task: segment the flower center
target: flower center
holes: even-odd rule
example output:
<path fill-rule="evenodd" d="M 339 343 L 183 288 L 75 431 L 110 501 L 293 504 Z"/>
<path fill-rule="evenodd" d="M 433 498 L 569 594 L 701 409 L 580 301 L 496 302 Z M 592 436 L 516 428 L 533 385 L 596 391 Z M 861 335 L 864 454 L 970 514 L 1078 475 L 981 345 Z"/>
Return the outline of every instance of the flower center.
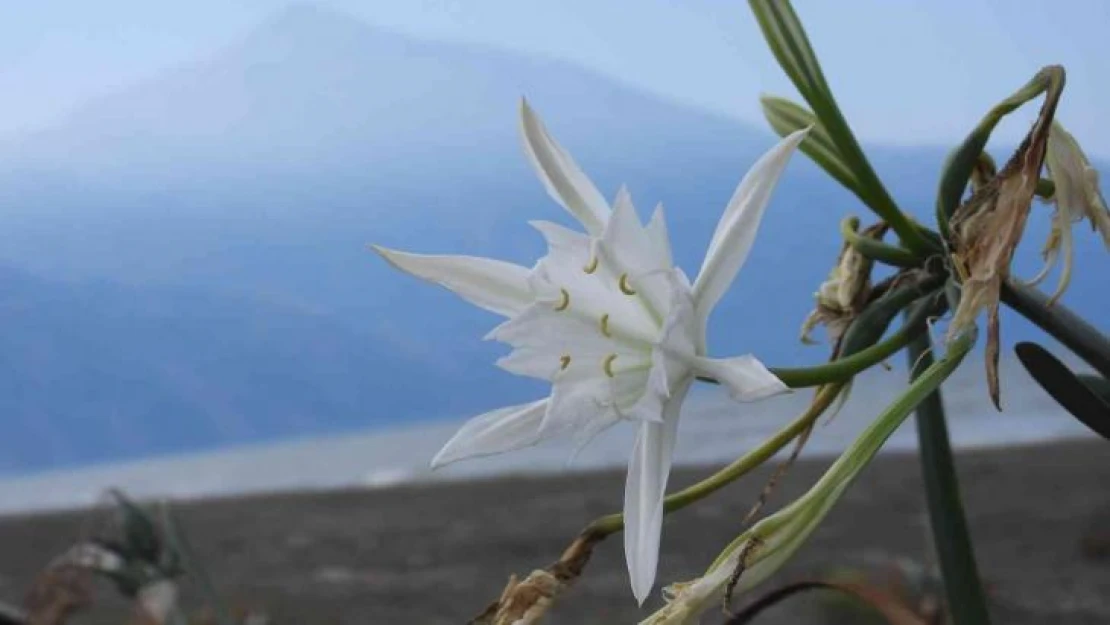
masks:
<path fill-rule="evenodd" d="M 590 260 L 582 268 L 582 272 L 608 284 L 605 290 L 619 297 L 639 299 L 637 290 L 633 287 L 628 273 L 604 272 L 598 273 L 601 266 L 600 257 L 596 253 L 590 255 Z M 632 347 L 638 352 L 650 352 L 653 343 L 641 336 L 637 337 L 635 332 L 621 332 L 620 324 L 614 325 L 610 312 L 603 312 L 597 318 L 597 327 L 602 337 L 616 346 Z M 649 369 L 648 365 L 636 363 L 637 358 L 632 358 L 630 363 L 619 370 L 615 365 L 622 351 L 619 349 L 605 353 L 600 362 L 600 370 L 609 378 L 614 378 L 621 373 Z M 557 300 L 552 303 L 554 312 L 583 315 L 593 318 L 596 312 L 583 311 L 581 307 L 572 307 L 572 295 L 566 287 L 559 287 Z M 559 356 L 560 371 L 566 371 L 570 366 L 572 359 L 568 352 Z M 613 306 L 619 309 L 621 302 L 613 302 Z"/>

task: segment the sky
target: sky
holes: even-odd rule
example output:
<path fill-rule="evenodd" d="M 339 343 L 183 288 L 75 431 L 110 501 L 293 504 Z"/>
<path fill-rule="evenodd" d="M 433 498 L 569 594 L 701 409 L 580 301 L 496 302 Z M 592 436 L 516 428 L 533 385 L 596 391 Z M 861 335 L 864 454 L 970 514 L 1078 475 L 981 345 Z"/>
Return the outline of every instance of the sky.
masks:
<path fill-rule="evenodd" d="M 865 141 L 901 145 L 954 144 L 990 106 L 1020 86 L 1041 66 L 1058 62 L 1068 69 L 1068 85 L 1057 116 L 1093 155 L 1110 159 L 1110 126 L 1100 119 L 1110 92 L 1110 56 L 1101 42 L 1110 20 L 1110 2 L 1101 0 L 844 0 L 795 0 L 795 5 L 848 119 Z M 766 48 L 747 3 L 740 0 L 528 0 L 324 0 L 318 4 L 342 10 L 376 25 L 431 38 L 474 42 L 569 60 L 672 99 L 762 125 L 757 99 L 762 92 L 794 97 L 795 93 Z M 0 36 L 0 137 L 50 126 L 90 99 L 171 68 L 215 53 L 288 4 L 285 0 L 197 0 L 153 3 L 148 0 L 43 0 L 6 3 Z M 996 136 L 1012 142 L 1025 132 L 1034 112 L 1031 108 L 1004 125 Z"/>

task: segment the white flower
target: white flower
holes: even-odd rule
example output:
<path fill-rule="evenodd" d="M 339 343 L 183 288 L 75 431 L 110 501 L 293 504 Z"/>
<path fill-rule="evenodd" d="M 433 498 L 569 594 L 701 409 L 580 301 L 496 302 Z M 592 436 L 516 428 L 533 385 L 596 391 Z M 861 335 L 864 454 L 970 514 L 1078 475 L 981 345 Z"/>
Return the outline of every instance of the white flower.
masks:
<path fill-rule="evenodd" d="M 1050 201 L 1054 203 L 1056 208 L 1052 220 L 1052 230 L 1044 249 L 1045 265 L 1041 272 L 1029 282 L 1035 285 L 1043 281 L 1062 254 L 1063 265 L 1057 288 L 1051 298 L 1052 302 L 1062 295 L 1070 282 L 1072 270 L 1073 244 L 1071 228 L 1074 223 L 1086 218 L 1103 239 L 1105 245 L 1110 249 L 1110 212 L 1100 191 L 1097 171 L 1093 168 L 1075 139 L 1059 123 L 1054 121 L 1049 132 L 1045 160 L 1049 175 L 1055 186 L 1055 191 Z"/>
<path fill-rule="evenodd" d="M 638 219 L 629 194 L 622 187 L 611 206 L 565 151 L 551 137 L 526 102 L 522 101 L 521 126 L 525 151 L 550 196 L 581 222 L 585 234 L 548 222 L 531 222 L 547 241 L 549 252 L 532 269 L 484 258 L 410 254 L 374 247 L 386 260 L 403 271 L 444 286 L 474 304 L 508 318 L 488 335 L 514 348 L 497 364 L 511 372 L 552 382 L 549 398 L 486 413 L 468 421 L 433 460 L 433 468 L 466 458 L 519 449 L 553 436 L 575 436 L 580 446 L 601 431 L 622 420 L 638 421 L 640 428 L 628 469 L 624 506 L 626 556 L 634 594 L 641 604 L 654 584 L 665 494 L 681 403 L 696 374 L 718 379 L 736 400 L 755 400 L 787 391 L 784 384 L 751 355 L 715 360 L 706 357 L 705 331 L 708 315 L 728 287 L 750 251 L 760 219 L 783 169 L 807 131 L 794 132 L 761 158 L 743 179 L 720 220 L 697 280 L 693 284 L 673 263 L 661 206 L 645 227 Z"/>

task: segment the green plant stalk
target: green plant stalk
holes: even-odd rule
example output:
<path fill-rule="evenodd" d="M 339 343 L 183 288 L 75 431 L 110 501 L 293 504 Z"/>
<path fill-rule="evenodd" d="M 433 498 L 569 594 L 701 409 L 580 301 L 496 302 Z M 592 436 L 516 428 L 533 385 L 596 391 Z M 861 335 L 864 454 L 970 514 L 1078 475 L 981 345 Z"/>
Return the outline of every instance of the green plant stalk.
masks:
<path fill-rule="evenodd" d="M 1003 284 L 1001 296 L 1003 302 L 1053 337 L 1084 360 L 1104 377 L 1110 378 L 1110 339 L 1073 312 L 1058 302 L 1050 305 L 1046 296 L 1037 289 L 1016 284 L 1011 281 Z"/>
<path fill-rule="evenodd" d="M 682 591 L 652 619 L 643 622 L 662 622 L 669 613 L 678 612 L 688 618 L 707 607 L 713 593 L 722 589 L 727 578 L 713 574 L 722 567 L 734 568 L 733 555 L 740 554 L 753 539 L 758 539 L 759 545 L 752 551 L 753 561 L 748 564 L 737 588 L 742 590 L 754 586 L 778 569 L 804 542 L 887 440 L 917 406 L 929 396 L 954 372 L 975 342 L 974 330 L 960 336 L 951 343 L 945 356 L 925 369 L 859 436 L 837 459 L 807 493 L 772 515 L 764 518 L 732 541 L 707 569 L 705 576 L 721 583 L 715 588 L 703 586 L 696 596 L 682 596 Z"/>
<path fill-rule="evenodd" d="M 855 217 L 848 217 L 840 222 L 840 232 L 845 241 L 866 258 L 892 266 L 903 268 L 911 268 L 921 266 L 922 260 L 905 248 L 889 245 L 871 237 L 862 236 L 858 233 L 859 219 Z"/>
<path fill-rule="evenodd" d="M 963 509 L 958 481 L 952 455 L 941 394 L 938 387 L 917 405 L 915 417 L 925 491 L 934 546 L 939 560 L 949 610 L 953 625 L 987 625 L 990 621 Z M 921 334 L 910 342 L 908 353 L 911 369 L 911 384 L 933 365 L 930 341 L 927 334 Z"/>
<path fill-rule="evenodd" d="M 741 477 L 773 456 L 823 414 L 841 393 L 851 376 L 836 378 L 821 386 L 807 410 L 759 446 L 707 478 L 681 491 L 669 495 L 664 502 L 665 513 L 677 510 L 705 497 Z M 851 362 L 860 355 L 877 363 L 896 353 L 908 344 L 915 334 L 924 333 L 926 317 L 934 310 L 929 301 L 919 303 L 907 313 L 907 319 L 901 328 L 886 341 L 858 351 L 855 342 L 846 337 L 846 349 L 851 355 L 834 362 Z M 900 290 L 888 298 L 874 323 L 876 327 L 867 327 L 869 331 L 880 335 L 890 320 L 881 318 L 886 314 L 893 316 L 906 306 L 923 297 L 920 289 L 909 287 Z M 623 516 L 618 513 L 602 517 L 590 524 L 584 532 L 597 536 L 606 536 L 623 529 Z"/>
<path fill-rule="evenodd" d="M 991 109 L 958 147 L 949 154 L 943 168 L 937 195 L 936 216 L 940 232 L 945 239 L 949 238 L 948 221 L 960 204 L 969 179 L 995 127 L 1007 115 L 1047 91 L 1059 92 L 1063 87 L 1065 78 L 1063 68 L 1059 66 L 1049 66 L 1042 69 L 1024 86 Z"/>
<path fill-rule="evenodd" d="M 760 98 L 765 117 L 772 128 L 779 136 L 784 138 L 793 132 L 807 128 L 812 128 L 798 148 L 835 180 L 848 189 L 866 204 L 866 197 L 849 166 L 845 164 L 837 147 L 815 115 L 807 109 L 784 98 L 766 95 Z"/>
<path fill-rule="evenodd" d="M 899 288 L 871 304 L 850 326 L 843 339 L 843 355 L 824 365 L 801 368 L 772 368 L 768 369 L 791 388 L 804 388 L 833 383 L 846 382 L 857 374 L 885 360 L 904 347 L 916 332 L 923 331 L 921 324 L 929 313 L 928 307 L 924 306 L 914 310 L 914 316 L 919 322 L 911 325 L 906 324 L 884 341 L 878 342 L 895 316 L 909 305 L 927 295 L 944 283 L 942 277 L 917 285 L 909 285 Z M 707 378 L 698 378 L 711 384 L 717 381 Z"/>
<path fill-rule="evenodd" d="M 757 447 L 710 476 L 682 490 L 667 496 L 664 501 L 664 512 L 669 513 L 683 508 L 717 491 L 766 462 L 806 429 L 832 405 L 842 388 L 841 384 L 832 384 L 819 389 L 810 405 L 804 412 Z M 605 536 L 624 530 L 624 519 L 622 513 L 615 513 L 600 518 L 591 523 L 584 532 L 597 536 Z"/>
<path fill-rule="evenodd" d="M 196 557 L 185 534 L 170 511 L 168 505 L 163 503 L 161 513 L 163 524 L 166 530 L 168 541 L 180 558 L 183 569 L 196 583 L 201 596 L 207 603 L 207 607 L 211 610 L 216 625 L 235 625 L 235 621 L 226 610 L 219 599 L 214 586 L 209 576 Z"/>
<path fill-rule="evenodd" d="M 936 251 L 908 217 L 900 210 L 873 169 L 837 105 L 802 26 L 789 0 L 748 0 L 767 42 L 778 62 L 804 97 L 836 146 L 844 162 L 851 164 L 856 181 L 867 205 L 889 224 L 910 251 L 922 257 Z M 796 67 L 795 60 L 804 63 L 805 67 Z"/>

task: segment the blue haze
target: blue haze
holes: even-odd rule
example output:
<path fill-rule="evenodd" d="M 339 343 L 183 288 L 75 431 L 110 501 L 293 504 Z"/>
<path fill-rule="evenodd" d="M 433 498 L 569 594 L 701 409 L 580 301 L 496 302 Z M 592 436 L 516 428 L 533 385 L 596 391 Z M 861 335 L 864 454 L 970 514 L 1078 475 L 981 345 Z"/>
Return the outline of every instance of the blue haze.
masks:
<path fill-rule="evenodd" d="M 529 264 L 544 250 L 526 220 L 568 221 L 527 168 L 514 123 L 520 96 L 527 95 L 551 129 L 609 196 L 627 182 L 643 217 L 662 200 L 679 264 L 693 276 L 721 209 L 745 170 L 775 139 L 766 129 L 661 98 L 571 64 L 468 44 L 425 41 L 377 29 L 342 14 L 298 4 L 217 53 L 90 102 L 58 125 L 0 142 L 0 340 L 1 468 L 16 472 L 464 415 L 534 398 L 544 386 L 501 372 L 491 364 L 505 348 L 479 340 L 497 319 L 390 268 L 365 248 L 371 242 L 413 251 L 483 255 Z M 800 364 L 824 359 L 825 349 L 797 346 L 797 330 L 838 250 L 835 226 L 845 214 L 864 212 L 854 199 L 800 155 L 791 165 L 774 199 L 747 267 L 712 319 L 712 345 L 722 355 L 753 351 L 773 364 Z M 872 146 L 873 162 L 900 202 L 928 223 L 943 149 Z M 1108 302 L 1102 245 L 1087 233 L 1079 235 L 1079 267 L 1066 302 L 1096 320 Z M 1031 274 L 1049 209 L 1041 208 L 1032 223 L 1023 269 Z M 1029 326 L 1008 315 L 1003 340 L 1031 336 Z"/>

